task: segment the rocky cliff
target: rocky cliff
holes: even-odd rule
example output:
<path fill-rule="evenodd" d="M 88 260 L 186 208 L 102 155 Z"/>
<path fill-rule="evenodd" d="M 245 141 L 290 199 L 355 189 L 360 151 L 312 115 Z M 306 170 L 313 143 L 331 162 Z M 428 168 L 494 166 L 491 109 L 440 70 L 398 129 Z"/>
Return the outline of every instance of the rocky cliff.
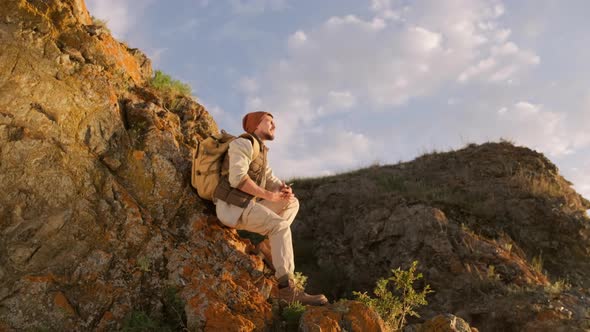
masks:
<path fill-rule="evenodd" d="M 0 5 L 0 330 L 115 330 L 134 312 L 142 312 L 154 317 L 168 314 L 190 328 L 215 329 L 218 325 L 262 328 L 271 318 L 271 305 L 265 300 L 271 283 L 263 274 L 261 259 L 246 253 L 246 244 L 233 231 L 221 227 L 189 186 L 190 149 L 195 140 L 217 131 L 216 124 L 206 110 L 191 98 L 160 93 L 147 84 L 152 75 L 151 62 L 138 50 L 116 41 L 104 27 L 94 24 L 82 0 L 6 0 Z M 182 300 L 181 312 L 165 299 L 170 292 Z"/>
<path fill-rule="evenodd" d="M 371 290 L 376 279 L 389 275 L 392 268 L 408 268 L 413 260 L 418 260 L 426 282 L 436 291 L 428 297 L 429 305 L 421 311 L 423 318 L 429 318 L 440 312 L 454 313 L 482 331 L 581 331 L 590 329 L 589 293 L 590 281 L 590 220 L 586 214 L 590 203 L 571 189 L 571 184 L 558 174 L 557 168 L 541 154 L 506 142 L 469 146 L 459 151 L 429 154 L 407 163 L 366 169 L 332 177 L 294 181 L 302 206 L 298 223 L 294 225 L 294 241 L 300 269 L 309 276 L 313 287 L 331 291 L 332 298 L 349 297 L 353 290 Z"/>

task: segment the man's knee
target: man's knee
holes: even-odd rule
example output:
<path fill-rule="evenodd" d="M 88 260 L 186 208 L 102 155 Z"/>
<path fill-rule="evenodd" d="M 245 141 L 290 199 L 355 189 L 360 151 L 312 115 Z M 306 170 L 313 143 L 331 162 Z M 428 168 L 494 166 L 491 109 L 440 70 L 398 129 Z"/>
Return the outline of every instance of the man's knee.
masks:
<path fill-rule="evenodd" d="M 292 197 L 284 207 L 284 211 L 288 211 L 288 214 L 291 215 L 298 213 L 299 207 L 299 201 L 296 197 Z"/>
<path fill-rule="evenodd" d="M 282 220 L 279 222 L 275 223 L 273 227 L 271 229 L 269 235 L 271 235 L 279 233 L 287 230 L 290 228 L 291 222 L 288 220 Z"/>
<path fill-rule="evenodd" d="M 299 200 L 295 197 L 293 197 L 289 200 L 288 207 L 295 208 L 298 210 L 300 205 L 299 204 Z"/>

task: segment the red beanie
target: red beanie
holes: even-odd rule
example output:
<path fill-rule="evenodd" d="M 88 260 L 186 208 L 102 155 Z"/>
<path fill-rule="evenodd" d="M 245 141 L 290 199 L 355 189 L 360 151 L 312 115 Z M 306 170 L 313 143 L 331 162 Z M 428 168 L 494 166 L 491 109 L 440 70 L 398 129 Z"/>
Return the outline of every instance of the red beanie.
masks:
<path fill-rule="evenodd" d="M 267 112 L 260 111 L 258 112 L 252 112 L 245 115 L 243 119 L 243 129 L 248 133 L 252 134 L 256 129 L 264 117 L 266 115 L 270 115 L 268 116 L 273 117 L 273 115 Z"/>

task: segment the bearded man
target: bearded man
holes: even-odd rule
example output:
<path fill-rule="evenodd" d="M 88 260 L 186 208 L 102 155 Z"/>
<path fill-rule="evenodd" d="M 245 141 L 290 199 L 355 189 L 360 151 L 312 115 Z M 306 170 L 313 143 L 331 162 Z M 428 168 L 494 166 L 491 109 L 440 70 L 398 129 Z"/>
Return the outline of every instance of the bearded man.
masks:
<path fill-rule="evenodd" d="M 227 226 L 268 236 L 272 262 L 279 285 L 279 298 L 290 303 L 298 301 L 305 305 L 323 305 L 329 301 L 323 294 L 310 295 L 297 288 L 294 279 L 294 258 L 291 231 L 290 227 L 299 209 L 299 203 L 291 188 L 275 176 L 267 162 L 268 149 L 264 143 L 273 140 L 276 128 L 273 116 L 266 112 L 247 113 L 243 120 L 243 128 L 246 133 L 235 139 L 229 145 L 229 149 L 223 163 L 222 178 L 214 193 L 214 199 L 218 219 Z"/>

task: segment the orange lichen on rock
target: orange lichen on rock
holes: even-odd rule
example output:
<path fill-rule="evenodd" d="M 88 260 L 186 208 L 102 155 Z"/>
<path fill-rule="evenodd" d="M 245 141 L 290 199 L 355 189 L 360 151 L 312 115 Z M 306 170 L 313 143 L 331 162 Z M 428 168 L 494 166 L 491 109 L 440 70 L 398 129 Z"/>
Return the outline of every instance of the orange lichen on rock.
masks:
<path fill-rule="evenodd" d="M 419 331 L 424 332 L 475 332 L 479 331 L 475 328 L 472 328 L 466 321 L 461 318 L 450 314 L 445 315 L 438 315 L 422 324 L 420 327 Z"/>
<path fill-rule="evenodd" d="M 339 323 L 342 317 L 342 314 L 331 310 L 327 307 L 313 307 L 307 309 L 303 316 L 302 315 L 300 326 L 305 326 L 305 331 L 315 331 L 319 332 L 336 331 L 342 331 L 342 328 Z"/>
<path fill-rule="evenodd" d="M 115 62 L 116 66 L 120 68 L 122 72 L 128 75 L 137 84 L 143 83 L 140 67 L 135 57 L 134 57 L 128 52 L 126 47 L 109 35 L 101 35 L 101 42 L 102 49 L 106 56 L 110 56 Z"/>
<path fill-rule="evenodd" d="M 560 320 L 566 318 L 563 314 L 557 311 L 552 309 L 547 309 L 549 310 L 544 310 L 540 312 L 536 315 L 536 320 L 539 321 L 545 321 Z"/>
<path fill-rule="evenodd" d="M 224 331 L 230 331 L 243 332 L 254 331 L 256 327 L 255 324 L 241 315 L 232 313 L 225 305 L 218 303 L 214 303 L 208 307 L 205 313 L 206 321 L 204 330 L 213 332 Z"/>
<path fill-rule="evenodd" d="M 46 275 L 34 276 L 24 276 L 25 280 L 32 282 L 39 283 L 49 283 L 54 282 L 56 281 L 56 277 L 52 274 L 50 273 Z"/>
<path fill-rule="evenodd" d="M 54 297 L 54 304 L 65 311 L 68 315 L 75 316 L 76 314 L 75 310 L 74 309 L 66 297 L 62 292 L 57 292 Z"/>
<path fill-rule="evenodd" d="M 348 311 L 344 315 L 344 320 L 350 323 L 352 331 L 385 331 L 385 326 L 382 320 L 374 310 L 368 310 L 367 306 L 359 302 L 348 301 Z"/>
<path fill-rule="evenodd" d="M 136 160 L 143 160 L 145 157 L 145 151 L 136 150 L 134 151 L 133 152 L 133 158 Z"/>
<path fill-rule="evenodd" d="M 300 321 L 300 330 L 307 331 L 315 331 L 319 332 L 352 330 L 353 331 L 369 331 L 373 332 L 386 331 L 385 325 L 383 321 L 376 312 L 360 302 L 354 301 L 346 301 L 344 300 L 331 305 L 319 307 L 308 306 Z"/>
<path fill-rule="evenodd" d="M 114 316 L 112 312 L 110 311 L 106 311 L 103 315 L 97 327 L 97 331 L 107 331 L 108 329 L 108 324 L 112 322 L 114 320 Z"/>

